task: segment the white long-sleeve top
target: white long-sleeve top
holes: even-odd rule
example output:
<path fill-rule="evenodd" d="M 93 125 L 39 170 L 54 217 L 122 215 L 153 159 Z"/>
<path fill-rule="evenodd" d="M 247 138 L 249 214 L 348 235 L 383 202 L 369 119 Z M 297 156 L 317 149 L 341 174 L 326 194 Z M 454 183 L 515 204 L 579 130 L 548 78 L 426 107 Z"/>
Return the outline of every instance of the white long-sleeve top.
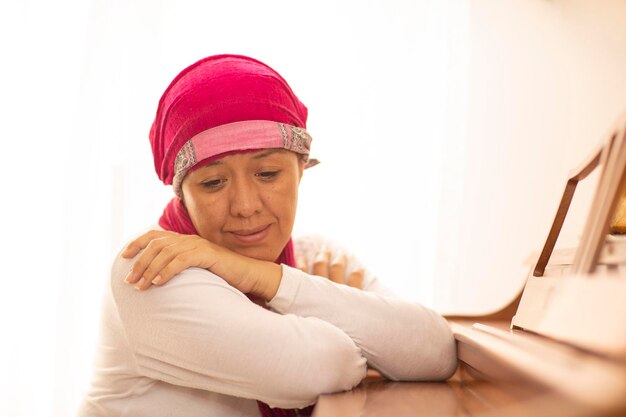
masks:
<path fill-rule="evenodd" d="M 393 298 L 374 276 L 366 272 L 362 291 L 283 265 L 280 287 L 274 298 L 264 306 L 257 305 L 221 278 L 202 268 L 188 268 L 162 287 L 140 292 L 123 281 L 134 261 L 118 257 L 113 264 L 110 286 L 105 298 L 94 381 L 79 413 L 80 417 L 108 416 L 131 417 L 260 416 L 256 399 L 280 408 L 301 408 L 314 403 L 320 394 L 352 389 L 365 377 L 368 365 L 392 380 L 446 380 L 456 369 L 455 342 L 445 319 L 419 304 Z M 307 257 L 311 266 L 322 241 L 316 237 L 295 241 L 295 253 Z M 358 267 L 360 263 L 350 256 L 347 269 Z"/>

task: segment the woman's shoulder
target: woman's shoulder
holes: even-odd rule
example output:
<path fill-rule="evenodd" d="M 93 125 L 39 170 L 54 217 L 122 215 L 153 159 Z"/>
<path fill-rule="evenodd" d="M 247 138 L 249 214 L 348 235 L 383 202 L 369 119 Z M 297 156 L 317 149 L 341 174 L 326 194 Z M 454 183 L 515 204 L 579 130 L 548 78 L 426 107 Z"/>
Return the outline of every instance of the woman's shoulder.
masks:
<path fill-rule="evenodd" d="M 341 252 L 349 254 L 349 251 L 340 243 L 326 236 L 315 234 L 305 234 L 307 235 L 295 236 L 293 239 L 294 249 L 297 255 L 317 254 L 320 250 L 325 249 L 332 253 Z"/>
<path fill-rule="evenodd" d="M 345 256 L 347 273 L 358 270 L 362 270 L 364 275 L 363 282 L 361 289 L 379 293 L 383 295 L 395 295 L 392 291 L 382 284 L 373 272 L 368 269 L 355 253 L 345 246 L 325 236 L 313 234 L 294 237 L 293 239 L 295 256 L 304 258 L 308 267 L 308 272 L 312 273 L 312 267 L 318 255 L 322 251 L 329 251 L 331 263 L 335 259 L 341 256 Z"/>
<path fill-rule="evenodd" d="M 139 254 L 133 258 L 129 259 L 123 258 L 121 255 L 123 252 L 132 241 L 142 235 L 152 230 L 164 230 L 155 224 L 141 230 L 128 237 L 118 250 L 111 263 L 111 279 L 116 281 L 120 277 L 122 281 L 130 271 L 134 262 Z"/>
<path fill-rule="evenodd" d="M 191 267 L 182 271 L 161 287 L 156 287 L 143 291 L 135 290 L 134 286 L 125 282 L 125 279 L 132 269 L 135 263 L 142 252 L 137 253 L 134 258 L 125 258 L 120 255 L 129 243 L 135 238 L 151 230 L 164 230 L 157 225 L 145 229 L 128 239 L 116 255 L 111 264 L 110 277 L 110 285 L 113 295 L 116 299 L 124 299 L 135 300 L 135 293 L 146 292 L 154 292 L 160 296 L 157 298 L 180 297 L 181 293 L 190 292 L 202 292 L 206 296 L 213 294 L 218 296 L 225 291 L 231 293 L 238 297 L 246 298 L 244 294 L 228 284 L 225 280 L 206 269 L 195 267 Z"/>
<path fill-rule="evenodd" d="M 294 250 L 296 256 L 303 256 L 307 258 L 314 258 L 322 251 L 327 251 L 331 254 L 331 259 L 336 256 L 345 255 L 349 262 L 354 262 L 361 264 L 356 253 L 355 253 L 353 249 L 342 243 L 326 236 L 315 234 L 305 234 L 307 235 L 295 236 L 293 238 Z"/>
<path fill-rule="evenodd" d="M 352 251 L 340 243 L 332 239 L 325 236 L 313 234 L 298 236 L 293 238 L 294 250 L 296 257 L 304 257 L 307 261 L 311 266 L 316 258 L 321 251 L 329 252 L 331 261 L 340 256 L 345 256 L 347 263 L 347 270 L 353 270 L 359 268 L 365 269 L 362 263 Z"/>
<path fill-rule="evenodd" d="M 180 272 L 167 283 L 160 287 L 150 288 L 144 291 L 158 290 L 180 286 L 191 288 L 200 284 L 204 287 L 208 284 L 213 287 L 219 287 L 242 294 L 237 290 L 231 286 L 222 278 L 216 275 L 209 270 L 197 267 L 190 267 Z M 136 257 L 128 259 L 122 257 L 118 255 L 113 261 L 111 269 L 110 280 L 111 287 L 115 292 L 132 290 L 132 293 L 136 291 L 131 284 L 125 283 L 125 278 L 130 272 L 139 254 Z"/>

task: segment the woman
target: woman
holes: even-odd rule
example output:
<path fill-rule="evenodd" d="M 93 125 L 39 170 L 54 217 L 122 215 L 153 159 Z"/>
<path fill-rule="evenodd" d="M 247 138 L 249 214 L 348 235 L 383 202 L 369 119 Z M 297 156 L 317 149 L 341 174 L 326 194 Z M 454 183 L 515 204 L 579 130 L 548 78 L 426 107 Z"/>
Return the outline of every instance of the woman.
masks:
<path fill-rule="evenodd" d="M 292 243 L 291 236 L 296 210 L 299 183 L 304 169 L 315 162 L 308 159 L 311 139 L 306 130 L 307 110 L 280 75 L 261 62 L 239 55 L 210 56 L 188 67 L 175 78 L 161 98 L 150 135 L 157 175 L 166 184 L 172 184 L 176 195 L 165 209 L 157 227 L 132 241 L 113 264 L 110 289 L 103 312 L 102 336 L 94 382 L 81 410 L 81 416 L 263 416 L 296 415 L 296 410 L 312 405 L 320 394 L 349 390 L 363 379 L 369 366 L 392 380 L 444 380 L 456 370 L 455 342 L 444 318 L 419 305 L 395 299 L 369 274 L 359 275 L 359 264 L 324 249 L 316 261 L 322 242 L 315 238 Z M 307 264 L 315 264 L 315 272 L 332 280 L 309 274 Z M 361 290 L 341 283 L 361 282 Z M 296 256 L 301 260 L 301 269 L 294 268 Z M 329 266 L 328 261 L 336 257 L 341 261 Z"/>

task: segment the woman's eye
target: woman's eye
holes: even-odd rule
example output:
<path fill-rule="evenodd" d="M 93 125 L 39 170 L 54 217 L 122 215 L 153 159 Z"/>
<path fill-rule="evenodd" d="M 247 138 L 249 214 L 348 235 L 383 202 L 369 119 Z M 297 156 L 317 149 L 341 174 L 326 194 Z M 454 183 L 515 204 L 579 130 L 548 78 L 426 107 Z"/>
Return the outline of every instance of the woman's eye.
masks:
<path fill-rule="evenodd" d="M 279 171 L 275 170 L 277 171 L 263 171 L 256 174 L 255 175 L 260 178 L 264 180 L 270 180 L 275 178 L 279 173 Z"/>
<path fill-rule="evenodd" d="M 204 181 L 200 184 L 204 187 L 208 189 L 217 189 L 223 185 L 226 181 L 227 180 L 221 179 L 213 179 L 215 180 L 210 180 Z"/>

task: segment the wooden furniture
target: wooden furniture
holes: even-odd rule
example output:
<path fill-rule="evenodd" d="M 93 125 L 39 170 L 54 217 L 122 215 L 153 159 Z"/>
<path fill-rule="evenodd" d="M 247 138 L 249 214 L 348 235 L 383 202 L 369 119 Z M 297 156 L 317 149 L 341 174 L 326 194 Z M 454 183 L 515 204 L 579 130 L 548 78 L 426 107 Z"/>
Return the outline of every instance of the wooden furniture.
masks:
<path fill-rule="evenodd" d="M 626 184 L 626 116 L 613 127 L 597 149 L 581 166 L 570 174 L 553 224 L 538 260 L 530 270 L 524 291 L 501 311 L 482 317 L 447 317 L 457 340 L 459 367 L 454 377 L 444 383 L 397 383 L 378 378 L 369 378 L 353 391 L 321 397 L 314 411 L 313 417 L 388 416 L 560 416 L 566 417 L 626 416 L 626 236 L 608 233 L 620 231 Z M 579 181 L 584 180 L 593 170 L 599 170 L 599 178 L 589 214 L 577 248 L 555 250 L 559 235 Z"/>

